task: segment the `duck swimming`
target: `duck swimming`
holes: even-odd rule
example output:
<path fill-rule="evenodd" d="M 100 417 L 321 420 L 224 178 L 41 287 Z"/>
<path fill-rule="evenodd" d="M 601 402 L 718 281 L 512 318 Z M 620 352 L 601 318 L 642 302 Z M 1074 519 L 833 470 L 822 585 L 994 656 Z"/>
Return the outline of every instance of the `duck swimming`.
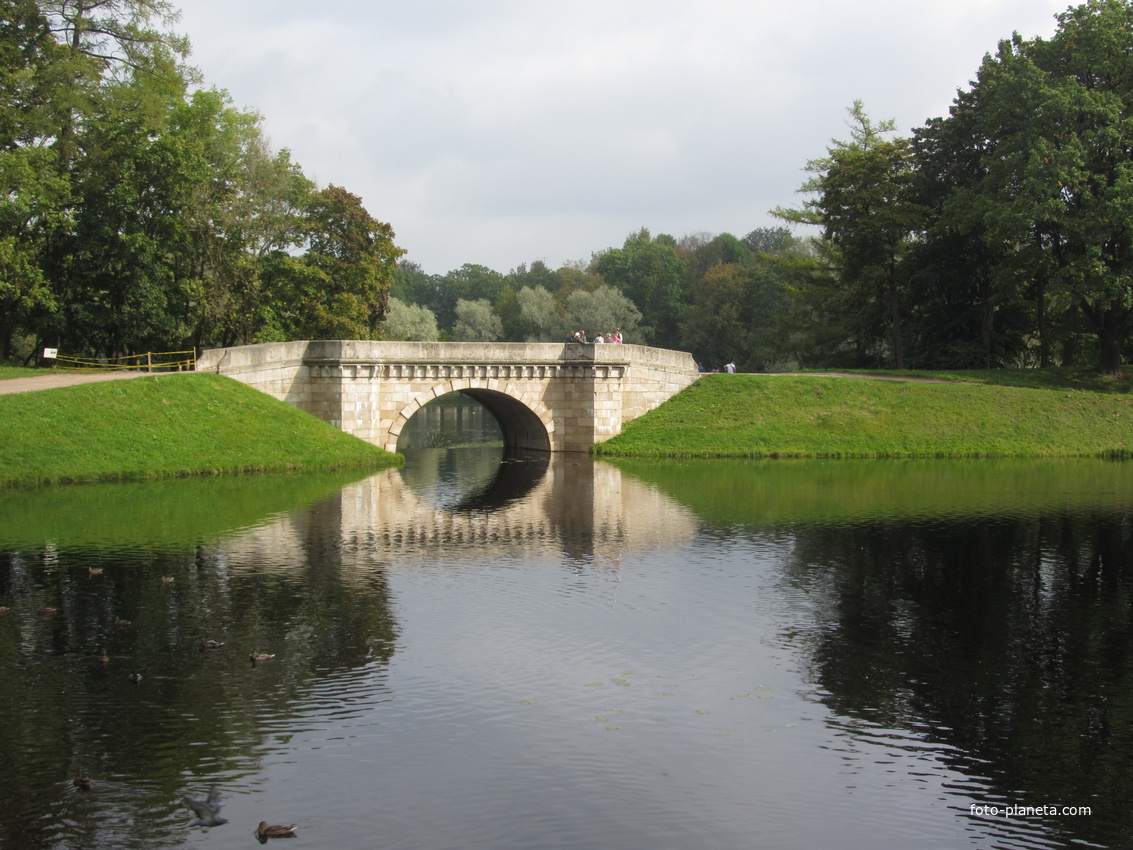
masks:
<path fill-rule="evenodd" d="M 256 834 L 261 843 L 265 843 L 268 838 L 295 837 L 296 825 L 269 825 L 266 821 L 262 821 L 256 831 Z"/>
<path fill-rule="evenodd" d="M 253 651 L 249 656 L 252 665 L 255 666 L 256 664 L 266 662 L 272 660 L 275 656 L 275 654 L 268 654 L 258 653 Z"/>

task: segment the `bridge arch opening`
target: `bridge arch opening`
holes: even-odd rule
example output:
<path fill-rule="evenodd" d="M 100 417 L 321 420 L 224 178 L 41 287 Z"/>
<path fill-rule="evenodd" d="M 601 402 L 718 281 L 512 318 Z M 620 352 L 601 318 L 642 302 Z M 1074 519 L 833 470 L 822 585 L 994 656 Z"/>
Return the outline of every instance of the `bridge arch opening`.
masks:
<path fill-rule="evenodd" d="M 407 447 L 402 439 L 413 430 L 405 427 L 421 410 L 439 399 L 458 394 L 478 403 L 498 424 L 504 445 L 505 454 L 511 455 L 520 452 L 550 452 L 552 447 L 548 426 L 549 416 L 544 410 L 542 416 L 522 401 L 504 392 L 487 388 L 465 387 L 433 397 L 426 395 L 402 411 L 400 426 L 396 428 L 396 446 L 390 446 L 391 450 L 402 450 Z"/>
<path fill-rule="evenodd" d="M 498 423 L 503 434 L 505 451 L 533 451 L 550 452 L 551 446 L 547 429 L 540 417 L 524 403 L 504 393 L 488 389 L 468 388 L 459 392 L 477 401 L 491 413 Z"/>

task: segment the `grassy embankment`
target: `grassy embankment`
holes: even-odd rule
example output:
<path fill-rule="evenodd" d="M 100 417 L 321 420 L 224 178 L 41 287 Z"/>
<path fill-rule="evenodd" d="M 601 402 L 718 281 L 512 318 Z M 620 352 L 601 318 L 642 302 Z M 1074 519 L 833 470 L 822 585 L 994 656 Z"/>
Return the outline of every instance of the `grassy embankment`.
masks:
<path fill-rule="evenodd" d="M 1133 399 L 1129 375 L 1113 380 L 1077 370 L 984 371 L 980 372 L 918 373 L 947 383 L 871 380 L 850 377 L 742 375 L 708 375 L 657 409 L 625 426 L 623 433 L 595 448 L 598 455 L 614 457 L 793 458 L 1077 457 L 1133 457 Z"/>
<path fill-rule="evenodd" d="M 400 458 L 344 433 L 310 415 L 234 381 L 209 374 L 182 374 L 140 378 L 0 396 L 0 486 L 106 481 L 144 480 L 187 476 L 279 471 L 380 468 L 400 463 Z M 0 377 L 18 377 L 4 369 Z"/>

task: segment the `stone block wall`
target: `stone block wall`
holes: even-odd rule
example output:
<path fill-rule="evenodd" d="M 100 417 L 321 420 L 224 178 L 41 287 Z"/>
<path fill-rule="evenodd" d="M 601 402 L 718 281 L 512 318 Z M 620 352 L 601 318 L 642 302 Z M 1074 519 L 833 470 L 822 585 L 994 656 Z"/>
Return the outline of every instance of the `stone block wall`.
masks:
<path fill-rule="evenodd" d="M 417 343 L 360 341 L 311 341 L 248 346 L 206 351 L 198 359 L 198 370 L 222 373 L 296 406 L 349 433 L 393 451 L 403 426 L 421 406 L 448 392 L 464 391 L 487 406 L 500 422 L 509 445 L 560 452 L 587 451 L 592 445 L 619 434 L 623 424 L 647 412 L 698 379 L 695 362 L 689 354 L 633 345 L 465 343 Z"/>

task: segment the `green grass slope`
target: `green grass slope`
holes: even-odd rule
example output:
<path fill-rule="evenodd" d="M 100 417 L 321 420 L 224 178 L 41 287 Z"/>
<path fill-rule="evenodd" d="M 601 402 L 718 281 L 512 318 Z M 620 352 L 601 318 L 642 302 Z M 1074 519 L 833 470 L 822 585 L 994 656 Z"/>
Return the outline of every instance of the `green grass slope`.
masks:
<path fill-rule="evenodd" d="M 299 410 L 230 379 L 208 374 L 173 374 L 0 396 L 0 486 L 58 483 L 155 479 L 184 476 L 294 470 L 377 468 L 398 464 L 399 457 L 355 438 Z"/>
<path fill-rule="evenodd" d="M 1133 396 L 1103 388 L 1085 390 L 1057 378 L 1042 386 L 868 380 L 850 377 L 741 375 L 707 375 L 659 408 L 625 426 L 622 434 L 596 447 L 597 455 L 616 457 L 894 458 L 969 457 L 1125 457 L 1133 455 Z"/>

